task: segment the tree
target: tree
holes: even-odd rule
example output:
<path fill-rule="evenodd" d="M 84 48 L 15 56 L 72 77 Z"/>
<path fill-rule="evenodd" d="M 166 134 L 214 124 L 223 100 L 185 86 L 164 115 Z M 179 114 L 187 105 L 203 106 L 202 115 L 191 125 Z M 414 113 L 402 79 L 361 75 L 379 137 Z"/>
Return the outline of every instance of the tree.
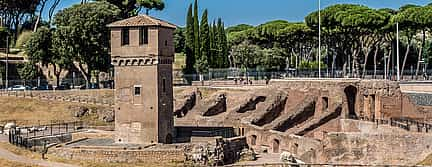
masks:
<path fill-rule="evenodd" d="M 119 19 L 118 15 L 120 11 L 117 7 L 106 2 L 91 2 L 80 5 L 75 5 L 69 8 L 63 10 L 56 14 L 54 21 L 54 25 L 58 28 L 59 32 L 58 37 L 61 42 L 62 49 L 71 55 L 74 55 L 74 59 L 78 64 L 79 69 L 88 83 L 89 83 L 90 79 L 91 70 L 107 71 L 110 66 L 110 57 L 108 53 L 109 49 L 109 31 L 106 25 Z"/>
<path fill-rule="evenodd" d="M 200 74 L 207 73 L 208 71 L 208 59 L 210 52 L 210 40 L 209 33 L 210 29 L 208 23 L 208 10 L 206 9 L 203 13 L 201 20 L 200 31 L 200 43 L 201 41 L 200 47 L 201 45 L 200 51 L 201 53 L 197 59 L 197 61 L 195 67 Z"/>
<path fill-rule="evenodd" d="M 413 17 L 415 15 L 413 15 L 417 10 L 421 10 L 422 9 L 418 6 L 412 5 L 406 5 L 400 8 L 400 12 L 392 17 L 392 22 L 394 23 L 398 23 L 403 36 L 404 37 L 405 37 L 407 47 L 405 53 L 404 59 L 403 60 L 402 67 L 397 68 L 401 68 L 402 80 L 403 78 L 404 70 L 406 65 L 407 59 L 409 55 L 411 48 L 413 44 L 413 40 L 419 28 L 419 26 L 416 22 Z"/>
<path fill-rule="evenodd" d="M 255 59 L 256 57 L 256 55 L 258 55 L 260 50 L 259 46 L 251 44 L 250 41 L 244 41 L 238 45 L 232 47 L 231 54 L 231 55 L 234 59 L 234 63 L 238 66 L 245 69 L 246 73 L 246 80 L 248 80 L 248 69 L 253 66 L 256 65 L 257 60 Z"/>
<path fill-rule="evenodd" d="M 194 7 L 193 23 L 194 35 L 194 44 L 193 48 L 194 50 L 194 54 L 195 60 L 198 60 L 200 57 L 200 36 L 199 38 L 200 32 L 198 16 L 198 4 L 197 0 L 195 0 Z"/>
<path fill-rule="evenodd" d="M 65 46 L 60 44 L 64 40 L 58 35 L 61 30 L 51 30 L 45 27 L 41 27 L 32 35 L 26 46 L 26 52 L 29 57 L 30 63 L 24 67 L 21 75 L 27 78 L 34 78 L 36 75 L 37 69 L 35 65 L 36 63 L 40 63 L 41 66 L 47 66 L 51 65 L 54 70 L 54 74 L 56 78 L 56 85 L 59 86 L 60 84 L 60 75 L 63 70 L 70 68 L 73 64 L 71 54 L 64 51 Z"/>
<path fill-rule="evenodd" d="M 36 78 L 38 75 L 38 70 L 37 66 L 34 63 L 30 62 L 26 62 L 28 63 L 21 64 L 18 66 L 22 66 L 18 68 L 18 73 L 21 79 L 27 80 L 31 80 Z"/>
<path fill-rule="evenodd" d="M 230 27 L 229 26 L 226 30 L 227 33 L 238 32 L 246 30 L 253 28 L 254 28 L 253 26 L 245 24 L 241 24 L 234 26 Z"/>
<path fill-rule="evenodd" d="M 119 16 L 124 19 L 128 18 L 129 17 L 138 15 L 142 8 L 146 8 L 146 14 L 148 15 L 150 10 L 154 9 L 158 10 L 162 10 L 165 8 L 165 4 L 163 0 L 96 0 L 99 1 L 105 1 L 110 3 L 118 7 L 120 10 Z"/>
<path fill-rule="evenodd" d="M 174 38 L 175 52 L 178 53 L 185 53 L 186 47 L 185 37 L 186 31 L 185 33 L 185 28 L 182 28 L 181 27 L 177 28 L 174 32 Z"/>
<path fill-rule="evenodd" d="M 194 29 L 194 21 L 193 17 L 192 4 L 190 4 L 186 20 L 187 20 L 186 27 L 186 33 L 185 37 L 186 41 L 185 45 L 186 59 L 186 66 L 184 70 L 184 71 L 186 74 L 190 74 L 194 73 L 195 56 L 194 51 L 195 36 Z"/>
<path fill-rule="evenodd" d="M 27 14 L 27 16 L 35 15 L 34 14 L 39 4 L 40 4 L 40 0 L 2 0 L 4 1 L 0 1 L 0 16 L 4 16 L 3 17 L 6 27 L 14 33 L 13 40 L 14 41 L 16 40 L 20 31 L 20 23 L 24 22 L 23 20 Z"/>
<path fill-rule="evenodd" d="M 149 11 L 153 9 L 161 11 L 162 10 L 165 8 L 165 4 L 163 0 L 137 0 L 137 4 L 141 7 L 147 8 L 146 9 L 146 15 L 149 15 Z"/>

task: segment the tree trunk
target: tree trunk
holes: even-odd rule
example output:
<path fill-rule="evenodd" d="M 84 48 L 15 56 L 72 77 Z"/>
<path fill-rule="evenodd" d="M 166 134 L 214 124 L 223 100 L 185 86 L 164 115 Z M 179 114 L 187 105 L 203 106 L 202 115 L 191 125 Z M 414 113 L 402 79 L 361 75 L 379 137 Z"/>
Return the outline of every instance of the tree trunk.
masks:
<path fill-rule="evenodd" d="M 408 43 L 406 51 L 403 62 L 400 75 L 402 80 L 404 77 L 403 78 L 404 74 L 404 70 L 406 63 L 407 58 L 409 54 L 411 45 L 411 41 L 409 38 Z M 399 68 L 398 66 L 397 68 Z"/>
<path fill-rule="evenodd" d="M 60 77 L 62 70 L 61 68 L 57 67 L 58 66 L 53 64 L 55 79 L 56 77 L 56 83 L 57 89 L 60 85 Z"/>
<path fill-rule="evenodd" d="M 389 50 L 387 64 L 387 70 L 386 68 L 387 72 L 387 76 L 388 76 L 390 67 L 391 58 L 393 50 L 391 47 Z"/>
<path fill-rule="evenodd" d="M 364 54 L 365 58 L 364 56 L 365 59 L 362 73 L 362 78 L 365 78 L 366 74 L 366 69 L 368 57 L 371 49 L 369 48 L 364 49 L 365 51 L 364 50 L 365 56 Z"/>
<path fill-rule="evenodd" d="M 39 12 L 39 14 L 37 18 L 36 22 L 34 26 L 34 30 L 32 31 L 36 32 L 42 16 L 42 14 L 44 10 L 45 5 L 47 1 L 46 0 L 42 0 L 40 1 L 41 5 Z"/>
<path fill-rule="evenodd" d="M 86 70 L 83 66 L 83 64 L 79 63 L 79 69 L 83 76 L 86 81 L 86 88 L 89 88 L 89 82 L 90 84 L 89 80 L 90 78 L 90 73 L 88 68 L 88 66 Z"/>
<path fill-rule="evenodd" d="M 376 79 L 377 65 L 377 55 L 379 51 L 379 47 L 380 46 L 376 45 L 374 57 L 374 71 L 373 78 Z"/>
<path fill-rule="evenodd" d="M 419 50 L 417 62 L 417 66 L 415 74 L 415 79 L 418 79 L 418 74 L 420 66 L 420 62 L 422 58 L 422 54 L 425 41 L 425 35 L 426 37 L 425 30 L 421 31 L 423 32 L 421 45 Z"/>

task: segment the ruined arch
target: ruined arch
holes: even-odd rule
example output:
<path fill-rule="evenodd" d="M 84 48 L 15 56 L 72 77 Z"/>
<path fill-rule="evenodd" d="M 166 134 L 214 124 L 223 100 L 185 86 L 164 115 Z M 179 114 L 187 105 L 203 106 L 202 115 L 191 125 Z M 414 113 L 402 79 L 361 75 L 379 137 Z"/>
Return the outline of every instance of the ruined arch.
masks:
<path fill-rule="evenodd" d="M 346 99 L 348 110 L 348 117 L 351 118 L 357 119 L 358 117 L 355 110 L 356 102 L 357 91 L 358 91 L 356 87 L 351 85 L 348 85 L 344 90 L 344 94 L 345 92 Z"/>
<path fill-rule="evenodd" d="M 272 145 L 273 153 L 279 153 L 280 141 L 279 139 L 273 139 L 272 141 Z"/>
<path fill-rule="evenodd" d="M 250 143 L 253 147 L 254 146 L 257 144 L 257 136 L 255 135 L 251 135 L 250 138 Z"/>
<path fill-rule="evenodd" d="M 167 134 L 166 138 L 165 139 L 165 143 L 168 144 L 172 144 L 173 142 L 173 138 L 171 134 Z"/>

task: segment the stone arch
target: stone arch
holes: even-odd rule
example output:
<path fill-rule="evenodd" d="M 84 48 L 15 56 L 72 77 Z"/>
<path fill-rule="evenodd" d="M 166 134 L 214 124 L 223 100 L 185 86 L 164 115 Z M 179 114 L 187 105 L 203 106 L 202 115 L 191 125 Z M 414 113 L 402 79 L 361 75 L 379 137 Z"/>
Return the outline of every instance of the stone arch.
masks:
<path fill-rule="evenodd" d="M 356 87 L 351 85 L 348 85 L 344 90 L 344 91 L 346 98 L 348 110 L 348 117 L 351 118 L 357 119 L 358 117 L 356 113 L 356 101 L 357 91 L 358 91 Z"/>
<path fill-rule="evenodd" d="M 253 147 L 254 146 L 257 144 L 257 136 L 255 135 L 251 135 L 250 138 L 250 143 Z"/>
<path fill-rule="evenodd" d="M 173 142 L 173 138 L 171 134 L 170 133 L 168 134 L 167 135 L 165 139 L 165 143 L 168 144 L 172 144 Z"/>
<path fill-rule="evenodd" d="M 291 146 L 291 150 L 293 154 L 297 154 L 298 152 L 298 147 L 299 147 L 298 143 L 293 143 Z"/>
<path fill-rule="evenodd" d="M 138 65 L 140 66 L 144 65 L 144 60 L 143 59 L 139 59 Z"/>
<path fill-rule="evenodd" d="M 272 142 L 272 147 L 273 153 L 279 153 L 280 147 L 280 140 L 278 139 L 273 139 Z"/>
<path fill-rule="evenodd" d="M 132 64 L 130 65 L 134 66 L 138 65 L 138 60 L 137 59 L 133 59 L 132 62 Z"/>

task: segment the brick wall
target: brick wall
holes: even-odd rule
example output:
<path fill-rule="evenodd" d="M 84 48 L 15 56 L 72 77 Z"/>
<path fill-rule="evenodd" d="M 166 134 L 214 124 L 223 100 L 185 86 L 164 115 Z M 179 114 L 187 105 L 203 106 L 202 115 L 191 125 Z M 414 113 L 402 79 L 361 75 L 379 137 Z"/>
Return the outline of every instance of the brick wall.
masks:
<path fill-rule="evenodd" d="M 50 153 L 63 158 L 74 160 L 81 160 L 102 162 L 115 163 L 113 162 L 122 163 L 131 163 L 144 162 L 149 164 L 153 163 L 176 162 L 183 162 L 184 158 L 183 149 L 151 150 L 133 150 L 97 149 L 85 149 L 81 148 L 77 149 L 71 148 L 57 148 L 50 150 Z"/>

